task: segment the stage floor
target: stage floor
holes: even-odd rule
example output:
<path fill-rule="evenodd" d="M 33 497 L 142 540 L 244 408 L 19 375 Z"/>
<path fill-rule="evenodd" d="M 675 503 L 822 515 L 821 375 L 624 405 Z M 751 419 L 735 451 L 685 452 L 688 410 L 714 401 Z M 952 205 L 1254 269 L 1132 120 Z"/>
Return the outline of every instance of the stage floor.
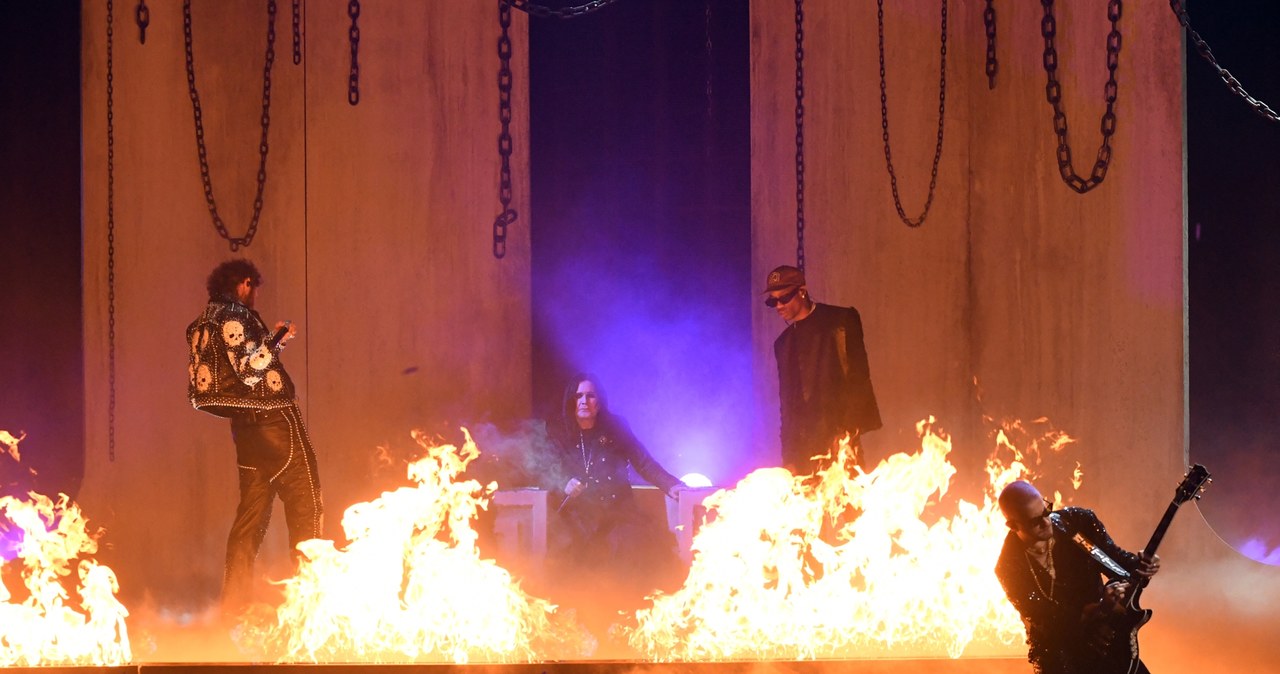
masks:
<path fill-rule="evenodd" d="M 116 667 L 67 667 L 3 668 L 5 674 L 379 674 L 446 674 L 456 671 L 471 674 L 687 674 L 1023 674 L 1031 670 L 1024 658 L 962 658 L 958 659 L 879 659 L 857 660 L 693 662 L 661 663 L 638 661 L 585 661 L 512 664 L 259 664 L 211 663 L 148 663 Z"/>

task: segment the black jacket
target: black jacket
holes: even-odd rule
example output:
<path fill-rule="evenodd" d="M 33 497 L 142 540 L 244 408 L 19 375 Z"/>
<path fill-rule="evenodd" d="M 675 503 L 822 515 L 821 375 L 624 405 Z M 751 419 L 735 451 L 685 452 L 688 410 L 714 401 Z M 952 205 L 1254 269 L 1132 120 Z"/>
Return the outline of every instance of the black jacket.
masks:
<path fill-rule="evenodd" d="M 1110 572 L 1072 540 L 1077 533 L 1082 535 L 1131 573 L 1139 567 L 1139 556 L 1121 549 L 1111 538 L 1092 510 L 1070 507 L 1052 513 L 1053 545 L 1051 553 L 1055 576 L 1051 582 L 1044 570 L 1034 571 L 1021 540 L 1012 532 L 1007 536 L 996 567 L 996 573 L 1010 601 L 1022 617 L 1026 628 L 1030 662 L 1038 666 L 1046 662 L 1055 662 L 1054 671 L 1078 671 L 1070 665 L 1082 659 L 1084 646 L 1091 636 L 1091 626 L 1081 620 L 1084 607 L 1101 599 L 1104 587 L 1103 576 L 1112 577 Z"/>
<path fill-rule="evenodd" d="M 590 379 L 596 388 L 600 408 L 592 429 L 579 429 L 576 416 L 576 395 L 578 380 L 572 381 L 565 391 L 559 418 L 547 421 L 548 434 L 554 448 L 555 465 L 542 472 L 557 484 L 543 484 L 559 499 L 563 498 L 565 483 L 570 478 L 578 478 L 587 488 L 564 505 L 565 509 L 605 506 L 611 503 L 631 504 L 632 496 L 628 467 L 632 467 L 641 478 L 668 494 L 681 481 L 666 471 L 649 453 L 633 433 L 625 419 L 609 412 L 607 397 L 598 381 Z"/>
<path fill-rule="evenodd" d="M 186 336 L 189 349 L 189 399 L 195 408 L 221 417 L 233 417 L 237 411 L 258 411 L 280 409 L 291 405 L 295 395 L 294 386 L 279 358 L 280 346 L 273 348 L 266 344 L 271 333 L 257 312 L 233 300 L 220 299 L 210 301 L 200 316 L 187 327 Z"/>
<path fill-rule="evenodd" d="M 774 349 L 778 370 L 783 464 L 805 466 L 811 456 L 825 452 L 832 441 L 846 432 L 865 433 L 880 428 L 882 423 L 870 376 L 861 319 L 856 309 L 818 303 L 808 317 L 789 325 L 775 341 Z"/>

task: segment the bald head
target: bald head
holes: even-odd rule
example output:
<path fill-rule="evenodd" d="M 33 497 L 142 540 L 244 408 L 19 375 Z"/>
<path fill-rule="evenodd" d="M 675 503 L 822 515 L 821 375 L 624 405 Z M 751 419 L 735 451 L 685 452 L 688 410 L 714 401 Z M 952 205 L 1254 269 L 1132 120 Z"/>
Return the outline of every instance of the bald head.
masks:
<path fill-rule="evenodd" d="M 1048 539 L 1053 532 L 1048 525 L 1049 520 L 1050 506 L 1037 489 L 1028 482 L 1020 480 L 1012 483 L 1005 488 L 997 498 L 1002 513 L 1005 517 L 1009 526 L 1027 544 Z"/>
<path fill-rule="evenodd" d="M 1043 498 L 1040 492 L 1028 482 L 1023 480 L 1017 480 L 1004 488 L 998 498 L 998 503 L 1003 514 L 1008 518 L 1020 511 L 1021 507 L 1029 503 L 1037 505 Z"/>

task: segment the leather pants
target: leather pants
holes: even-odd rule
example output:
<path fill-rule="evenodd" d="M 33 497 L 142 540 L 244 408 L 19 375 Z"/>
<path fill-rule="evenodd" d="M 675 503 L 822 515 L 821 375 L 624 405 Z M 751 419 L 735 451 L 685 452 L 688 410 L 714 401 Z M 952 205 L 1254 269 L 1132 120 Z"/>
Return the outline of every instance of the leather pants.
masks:
<path fill-rule="evenodd" d="M 321 537 L 323 533 L 323 508 L 316 458 L 297 406 L 292 404 L 280 409 L 241 413 L 232 419 L 232 432 L 239 459 L 239 502 L 228 539 L 222 602 L 224 612 L 238 613 L 252 601 L 254 577 L 253 566 L 269 524 L 274 497 L 279 496 L 284 506 L 290 548 L 297 556 L 296 545 L 302 541 Z M 278 457 L 284 462 L 263 462 L 256 466 L 244 464 L 245 457 Z"/>

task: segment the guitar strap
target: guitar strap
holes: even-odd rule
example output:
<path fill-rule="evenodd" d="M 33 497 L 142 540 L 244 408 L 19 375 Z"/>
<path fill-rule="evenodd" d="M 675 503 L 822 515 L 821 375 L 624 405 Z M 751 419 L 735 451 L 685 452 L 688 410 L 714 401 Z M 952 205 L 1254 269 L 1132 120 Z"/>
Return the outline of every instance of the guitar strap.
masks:
<path fill-rule="evenodd" d="M 1082 534 L 1082 533 L 1076 532 L 1072 540 L 1094 559 L 1110 572 L 1114 577 L 1129 579 L 1131 574 L 1103 551 L 1090 541 Z"/>

